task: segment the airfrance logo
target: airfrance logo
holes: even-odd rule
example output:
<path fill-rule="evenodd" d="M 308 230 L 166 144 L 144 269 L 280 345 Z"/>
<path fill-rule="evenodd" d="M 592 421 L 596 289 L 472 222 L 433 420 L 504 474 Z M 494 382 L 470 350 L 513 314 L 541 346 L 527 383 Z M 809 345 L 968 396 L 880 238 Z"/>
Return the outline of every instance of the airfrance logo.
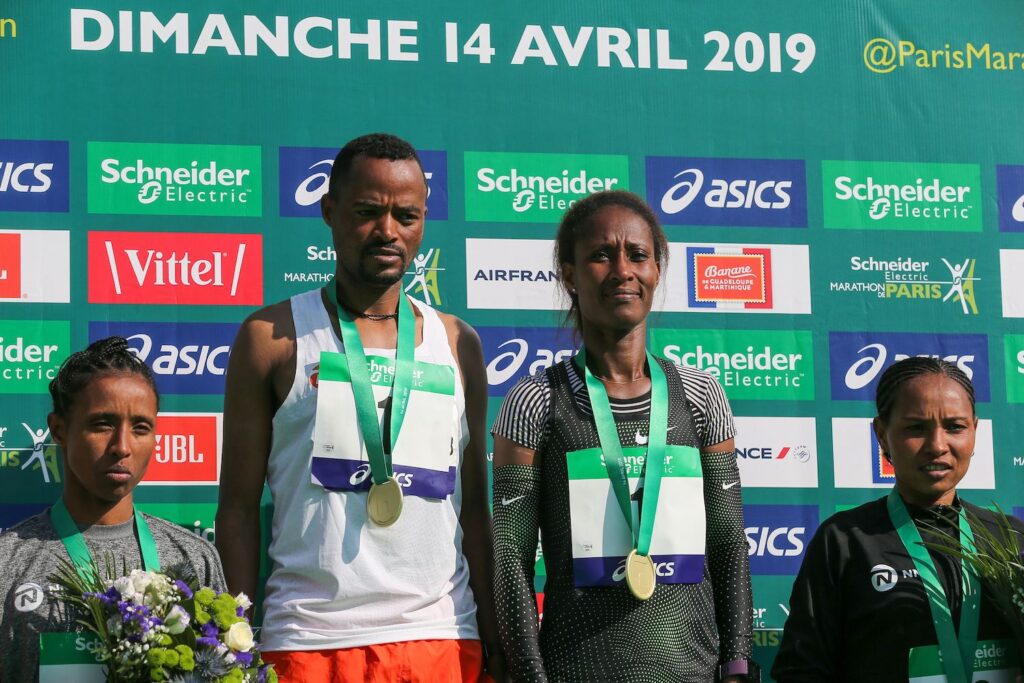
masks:
<path fill-rule="evenodd" d="M 89 323 L 89 336 L 92 341 L 114 335 L 126 337 L 132 352 L 151 367 L 157 380 L 158 388 L 162 394 L 205 394 L 222 395 L 224 388 L 224 378 L 231 345 L 238 328 L 238 324 L 218 323 L 151 322 L 122 322 L 97 321 Z"/>
<path fill-rule="evenodd" d="M 819 523 L 819 508 L 814 505 L 744 505 L 743 517 L 747 525 L 744 530 L 747 540 L 751 574 L 758 575 L 783 575 L 794 574 L 799 570 L 804 552 Z"/>
<path fill-rule="evenodd" d="M 575 351 L 571 333 L 567 329 L 557 328 L 523 327 L 478 327 L 477 331 L 482 343 L 489 387 L 489 396 L 504 396 L 522 377 L 537 373 L 573 355 Z"/>
<path fill-rule="evenodd" d="M 321 217 L 319 199 L 328 191 L 330 175 L 338 150 L 334 148 L 280 147 L 279 152 L 279 199 L 280 215 L 284 217 Z M 427 220 L 439 221 L 448 220 L 448 186 L 447 153 L 443 151 L 427 151 L 417 150 L 428 184 Z"/>
<path fill-rule="evenodd" d="M 90 213 L 168 215 L 258 217 L 262 215 L 262 193 L 261 148 L 256 146 L 144 143 L 89 142 L 88 147 L 88 204 Z"/>
<path fill-rule="evenodd" d="M 65 230 L 0 230 L 0 300 L 15 302 L 68 302 L 70 298 L 70 232 Z"/>
<path fill-rule="evenodd" d="M 1012 232 L 1024 232 L 1024 166 L 1014 165 L 997 165 L 997 188 L 999 211 L 999 227 L 1001 231 Z"/>
<path fill-rule="evenodd" d="M 825 228 L 949 231 L 982 231 L 980 167 L 973 164 L 838 161 L 822 161 L 823 219 Z"/>
<path fill-rule="evenodd" d="M 647 199 L 662 222 L 669 225 L 695 225 L 763 227 L 807 227 L 805 166 L 803 160 L 732 159 L 678 157 L 646 157 Z"/>
<path fill-rule="evenodd" d="M 878 379 L 886 368 L 898 361 L 911 356 L 925 356 L 944 359 L 958 366 L 974 383 L 977 401 L 990 401 L 988 345 L 986 335 L 964 334 L 857 332 L 831 332 L 829 336 L 832 398 L 836 400 L 873 400 Z"/>
<path fill-rule="evenodd" d="M 46 212 L 67 212 L 69 203 L 68 158 L 68 142 L 62 141 L 0 140 L 0 211 Z"/>

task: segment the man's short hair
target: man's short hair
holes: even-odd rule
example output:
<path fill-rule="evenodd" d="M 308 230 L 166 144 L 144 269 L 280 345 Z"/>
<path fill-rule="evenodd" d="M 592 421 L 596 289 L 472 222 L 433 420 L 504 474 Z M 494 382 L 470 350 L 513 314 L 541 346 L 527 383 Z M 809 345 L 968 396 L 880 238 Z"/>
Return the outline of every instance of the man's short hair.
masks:
<path fill-rule="evenodd" d="M 336 197 L 341 186 L 347 179 L 355 158 L 360 155 L 375 159 L 385 159 L 393 161 L 408 160 L 415 160 L 422 172 L 422 163 L 412 145 L 400 137 L 386 133 L 373 133 L 358 137 L 348 142 L 339 152 L 335 159 L 329 181 L 329 193 Z"/>

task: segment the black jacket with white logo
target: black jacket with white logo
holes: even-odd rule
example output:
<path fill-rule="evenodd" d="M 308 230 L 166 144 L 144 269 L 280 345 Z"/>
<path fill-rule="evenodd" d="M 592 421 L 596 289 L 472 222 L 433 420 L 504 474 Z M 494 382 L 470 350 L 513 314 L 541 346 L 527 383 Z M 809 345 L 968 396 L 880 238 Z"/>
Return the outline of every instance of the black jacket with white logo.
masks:
<path fill-rule="evenodd" d="M 908 681 L 907 657 L 910 648 L 937 643 L 927 597 L 914 565 L 888 515 L 885 497 L 833 516 L 820 527 L 810 543 L 793 588 L 789 615 L 772 674 L 778 683 L 792 683 L 833 681 L 876 683 Z M 962 602 L 960 562 L 947 555 L 929 549 L 948 600 L 957 630 Z M 956 532 L 956 509 L 943 506 L 927 510 L 907 505 L 926 543 L 935 537 L 922 523 L 941 525 Z M 1009 637 L 1009 629 L 995 606 L 982 594 L 978 640 Z M 996 514 L 963 501 L 970 519 L 977 519 L 989 529 L 996 530 Z M 1016 529 L 1024 531 L 1024 522 L 1011 518 Z"/>

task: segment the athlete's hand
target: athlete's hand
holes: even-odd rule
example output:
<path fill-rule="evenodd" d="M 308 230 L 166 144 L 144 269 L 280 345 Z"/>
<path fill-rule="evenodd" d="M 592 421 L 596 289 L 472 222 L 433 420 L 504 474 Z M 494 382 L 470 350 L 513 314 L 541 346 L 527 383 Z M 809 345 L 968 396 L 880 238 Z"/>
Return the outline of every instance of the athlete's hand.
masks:
<path fill-rule="evenodd" d="M 499 647 L 495 647 L 496 651 L 491 651 L 488 656 L 485 663 L 485 670 L 495 683 L 513 683 L 505 668 L 504 659 Z"/>

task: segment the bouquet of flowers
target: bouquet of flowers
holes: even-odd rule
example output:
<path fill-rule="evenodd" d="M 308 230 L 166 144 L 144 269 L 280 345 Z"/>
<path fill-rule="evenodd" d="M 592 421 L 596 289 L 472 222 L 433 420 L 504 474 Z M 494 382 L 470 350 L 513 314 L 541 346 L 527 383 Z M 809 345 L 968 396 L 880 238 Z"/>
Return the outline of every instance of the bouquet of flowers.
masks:
<path fill-rule="evenodd" d="M 1024 656 L 1024 559 L 1022 555 L 1022 533 L 1012 526 L 1009 518 L 997 505 L 997 529 L 993 531 L 971 515 L 970 520 L 975 542 L 975 549 L 963 547 L 958 536 L 943 528 L 933 525 L 929 526 L 933 540 L 923 545 L 957 558 L 976 573 L 983 585 L 985 594 L 990 597 L 1012 631 L 1020 653 Z"/>
<path fill-rule="evenodd" d="M 95 562 L 89 570 L 79 573 L 69 561 L 50 579 L 60 587 L 59 599 L 81 616 L 77 622 L 97 637 L 97 660 L 104 663 L 107 681 L 121 683 L 144 681 L 162 681 L 180 683 L 215 681 L 229 683 L 276 683 L 277 677 L 271 666 L 264 664 L 255 645 L 253 632 L 244 613 L 252 604 L 243 592 L 235 596 L 197 585 L 197 581 L 182 571 L 153 572 L 136 569 L 117 576 L 108 557 L 103 578 Z"/>

